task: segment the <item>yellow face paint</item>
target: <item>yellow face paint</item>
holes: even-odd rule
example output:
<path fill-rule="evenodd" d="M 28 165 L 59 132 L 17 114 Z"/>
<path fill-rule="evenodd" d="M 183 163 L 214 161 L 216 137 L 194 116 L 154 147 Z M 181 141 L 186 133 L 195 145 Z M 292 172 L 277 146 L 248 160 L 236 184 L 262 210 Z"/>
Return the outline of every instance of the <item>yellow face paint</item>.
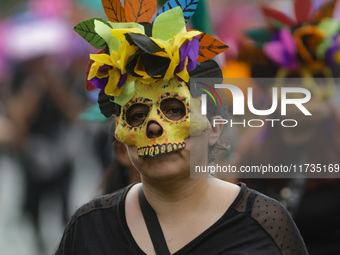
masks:
<path fill-rule="evenodd" d="M 115 133 L 116 139 L 123 143 L 136 146 L 138 151 L 138 155 L 142 157 L 149 156 L 155 156 L 180 150 L 186 147 L 184 139 L 192 135 L 199 135 L 206 130 L 210 128 L 210 124 L 206 117 L 201 116 L 200 109 L 200 98 L 191 98 L 189 89 L 185 83 L 173 79 L 167 82 L 162 80 L 153 83 L 147 84 L 137 81 L 135 85 L 135 93 L 133 97 L 121 110 L 120 116 L 116 118 L 116 129 Z M 148 136 L 148 125 L 151 123 L 157 123 L 161 132 L 155 137 Z M 143 109 L 134 111 L 138 108 Z M 175 106 L 171 106 L 174 102 Z"/>

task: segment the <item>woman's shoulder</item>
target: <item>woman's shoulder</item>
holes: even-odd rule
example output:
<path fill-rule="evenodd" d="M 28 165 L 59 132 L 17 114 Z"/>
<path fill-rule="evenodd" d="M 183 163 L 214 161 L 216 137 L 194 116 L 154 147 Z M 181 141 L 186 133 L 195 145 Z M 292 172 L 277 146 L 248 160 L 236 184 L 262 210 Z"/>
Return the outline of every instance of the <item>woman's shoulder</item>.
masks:
<path fill-rule="evenodd" d="M 294 223 L 289 213 L 285 207 L 278 201 L 259 192 L 255 190 L 248 188 L 244 183 L 240 183 L 241 189 L 241 196 L 237 204 L 234 209 L 240 212 L 246 212 L 254 219 L 263 227 L 266 228 L 270 226 L 283 224 L 290 223 Z"/>
<path fill-rule="evenodd" d="M 68 224 L 68 227 L 72 226 L 75 221 L 80 218 L 90 214 L 93 212 L 98 212 L 101 210 L 111 208 L 115 208 L 117 207 L 119 202 L 125 199 L 126 195 L 129 190 L 134 184 L 131 184 L 127 186 L 112 193 L 108 194 L 98 197 L 79 207 L 72 216 Z"/>
<path fill-rule="evenodd" d="M 259 226 L 263 230 L 273 239 L 281 251 L 285 251 L 294 252 L 291 254 L 308 254 L 304 243 L 300 233 L 290 214 L 284 206 L 280 202 L 257 191 L 248 188 L 244 183 L 240 183 L 241 189 L 240 198 L 234 208 L 237 212 L 248 214 Z"/>
<path fill-rule="evenodd" d="M 290 214 L 286 209 L 280 202 L 257 191 L 247 187 L 246 184 L 241 182 L 237 184 L 241 187 L 241 189 L 235 208 L 237 211 L 250 213 L 252 216 L 256 217 L 258 213 L 264 212 L 265 215 L 271 214 L 275 214 L 279 212 L 279 214 Z"/>
<path fill-rule="evenodd" d="M 113 243 L 108 241 L 102 241 L 114 232 L 118 241 L 122 232 L 120 225 L 122 214 L 120 212 L 127 193 L 133 185 L 132 184 L 113 193 L 96 198 L 89 202 L 83 205 L 74 213 L 66 227 L 58 248 L 56 254 L 103 254 L 103 250 L 112 248 Z M 112 229 L 119 230 L 113 232 Z"/>

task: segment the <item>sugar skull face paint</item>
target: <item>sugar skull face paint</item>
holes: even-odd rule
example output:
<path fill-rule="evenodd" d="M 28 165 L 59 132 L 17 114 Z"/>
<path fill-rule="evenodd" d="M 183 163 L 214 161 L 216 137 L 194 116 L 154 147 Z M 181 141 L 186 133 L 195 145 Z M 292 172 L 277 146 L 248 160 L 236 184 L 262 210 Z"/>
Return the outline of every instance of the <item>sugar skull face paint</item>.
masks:
<path fill-rule="evenodd" d="M 210 128 L 210 124 L 207 118 L 200 116 L 200 98 L 190 98 L 190 92 L 186 84 L 173 79 L 167 82 L 161 80 L 153 83 L 147 84 L 136 82 L 134 96 L 127 104 L 123 106 L 119 117 L 116 117 L 116 129 L 115 136 L 119 141 L 128 145 L 136 145 L 139 157 L 154 156 L 172 152 L 185 148 L 186 144 L 184 139 L 190 136 L 190 130 L 193 135 L 198 135 Z M 151 130 L 150 125 L 156 125 L 156 131 Z M 190 123 L 195 123 L 195 128 L 190 128 Z"/>

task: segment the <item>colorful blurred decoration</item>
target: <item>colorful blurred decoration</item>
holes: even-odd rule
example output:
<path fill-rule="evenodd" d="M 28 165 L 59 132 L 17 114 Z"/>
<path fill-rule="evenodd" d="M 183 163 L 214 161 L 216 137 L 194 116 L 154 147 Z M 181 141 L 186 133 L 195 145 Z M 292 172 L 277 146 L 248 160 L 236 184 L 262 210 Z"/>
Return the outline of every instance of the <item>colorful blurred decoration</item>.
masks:
<path fill-rule="evenodd" d="M 316 72 L 321 71 L 326 67 L 335 64 L 340 64 L 337 59 L 339 49 L 337 46 L 338 41 L 337 39 L 340 32 L 340 23 L 333 16 L 337 0 L 332 0 L 323 4 L 316 9 L 314 7 L 314 2 L 310 0 L 294 0 L 294 10 L 295 18 L 292 18 L 285 14 L 279 11 L 266 6 L 261 7 L 263 13 L 267 21 L 268 27 L 248 31 L 247 35 L 252 38 L 258 47 L 262 48 L 267 57 L 279 66 L 292 72 L 297 72 L 303 68 Z"/>
<path fill-rule="evenodd" d="M 38 9 L 39 1 L 33 1 L 28 4 L 28 9 L 18 13 L 5 19 L 0 22 L 0 81 L 5 80 L 10 74 L 12 65 L 17 63 L 48 54 L 53 55 L 58 55 L 66 53 L 67 48 L 70 42 L 71 35 L 68 22 L 65 18 L 64 11 L 66 9 L 59 8 L 59 11 L 53 7 L 48 8 L 44 3 L 46 10 L 51 9 L 50 11 L 43 12 L 43 9 Z M 41 5 L 44 1 L 40 1 Z"/>
<path fill-rule="evenodd" d="M 251 78 L 251 73 L 250 66 L 246 63 L 242 61 L 233 60 L 229 60 L 222 70 L 224 79 L 225 78 Z"/>
<path fill-rule="evenodd" d="M 39 18 L 28 15 L 18 17 L 6 22 L 6 26 L 3 30 L 3 34 L 7 35 L 3 37 L 3 48 L 5 53 L 5 57 L 13 61 L 22 61 L 48 54 L 55 55 L 65 52 L 70 42 L 70 33 L 66 22 L 59 18 Z"/>
<path fill-rule="evenodd" d="M 5 49 L 4 40 L 2 39 L 0 39 L 0 85 L 2 81 L 6 80 L 7 76 L 9 72 L 9 68 L 7 64 L 6 65 L 5 54 Z M 5 28 L 4 23 L 3 21 L 0 21 L 0 38 L 4 38 L 5 33 L 4 35 Z"/>
<path fill-rule="evenodd" d="M 52 56 L 59 59 L 63 58 L 65 60 L 64 67 L 75 58 L 93 51 L 93 47 L 89 45 L 78 37 L 70 27 L 74 20 L 82 20 L 88 15 L 89 11 L 96 13 L 93 6 L 98 4 L 101 8 L 101 3 L 97 1 L 91 1 L 91 8 L 87 5 L 69 0 L 62 0 L 58 1 L 50 0 L 31 0 L 27 1 L 15 1 L 1 6 L 5 8 L 1 10 L 8 15 L 0 21 L 0 81 L 4 81 L 11 71 L 12 66 L 24 61 L 41 56 L 46 55 Z M 102 8 L 99 10 L 104 14 Z"/>
<path fill-rule="evenodd" d="M 228 42 L 229 50 L 224 52 L 224 54 L 227 60 L 232 59 L 238 58 L 240 52 L 240 48 L 245 44 L 249 43 L 249 39 L 244 33 L 244 31 L 257 27 L 264 26 L 264 21 L 261 12 L 257 7 L 256 3 L 250 2 L 240 1 L 211 1 L 209 3 L 212 13 L 211 17 L 216 35 L 223 41 Z"/>
<path fill-rule="evenodd" d="M 57 0 L 59 1 L 51 0 L 29 0 L 28 5 L 28 12 L 33 13 L 37 16 L 42 17 L 62 17 L 62 16 L 66 17 L 69 12 L 71 11 L 72 7 L 73 4 L 71 0 Z"/>
<path fill-rule="evenodd" d="M 251 79 L 251 70 L 250 65 L 248 62 L 248 55 L 245 55 L 245 59 L 240 58 L 243 51 L 244 45 L 250 44 L 250 40 L 244 33 L 245 30 L 264 25 L 264 21 L 260 11 L 257 7 L 256 3 L 252 2 L 238 1 L 214 1 L 209 2 L 211 9 L 211 16 L 216 34 L 223 41 L 227 41 L 229 46 L 229 50 L 224 52 L 225 62 L 222 69 L 223 77 L 228 79 L 225 82 L 235 84 L 243 91 L 243 93 L 247 99 L 247 88 L 252 86 Z M 223 93 L 227 100 L 228 106 L 231 109 L 233 101 L 232 93 L 228 90 L 223 90 Z"/>
<path fill-rule="evenodd" d="M 242 91 L 245 96 L 245 100 L 247 100 L 247 89 L 253 85 L 251 81 L 251 68 L 248 62 L 237 60 L 228 60 L 222 69 L 223 77 L 223 78 L 227 78 L 227 83 L 236 84 Z M 233 103 L 233 96 L 230 90 L 223 90 L 223 93 L 226 97 L 228 105 L 231 107 Z M 235 82 L 232 81 L 235 80 Z"/>
<path fill-rule="evenodd" d="M 97 0 L 76 0 L 77 3 L 85 7 L 89 10 L 90 10 L 95 13 L 99 15 L 100 17 L 104 17 L 105 15 L 105 14 L 102 7 L 101 1 Z"/>
<path fill-rule="evenodd" d="M 49 54 L 53 55 L 65 53 L 67 48 L 70 43 L 71 35 L 68 22 L 73 5 L 71 0 L 66 0 L 54 1 L 52 0 L 29 0 L 26 5 L 20 5 L 20 8 L 12 8 L 20 10 L 9 17 L 2 22 L 2 28 L 0 32 L 2 34 L 1 39 L 0 47 L 3 53 L 3 59 L 7 60 L 11 62 L 23 61 L 43 55 Z"/>
<path fill-rule="evenodd" d="M 268 117 L 274 119 L 292 119 L 297 121 L 297 125 L 291 129 L 281 126 L 272 126 L 268 123 L 259 128 L 252 128 L 244 135 L 236 152 L 235 162 L 237 166 L 250 166 L 255 167 L 265 165 L 275 166 L 284 165 L 338 164 L 340 147 L 339 127 L 340 127 L 339 111 L 333 103 L 336 99 L 335 87 L 339 82 L 336 78 L 339 74 L 339 50 L 340 42 L 339 38 L 340 30 L 339 1 L 333 0 L 291 0 L 293 1 L 273 1 L 272 8 L 264 5 L 260 8 L 267 23 L 263 26 L 248 30 L 246 34 L 252 39 L 252 43 L 243 48 L 240 52 L 239 57 L 250 64 L 253 78 L 269 78 L 267 79 L 254 79 L 262 93 L 256 93 L 254 97 L 264 99 L 260 109 L 268 109 L 272 102 L 272 87 L 295 87 L 300 86 L 310 91 L 311 99 L 303 105 L 310 111 L 311 116 L 305 116 L 294 106 L 289 108 L 284 116 L 276 111 Z M 296 223 L 305 241 L 310 254 L 337 254 L 339 250 L 339 224 L 335 224 L 340 208 L 334 205 L 334 198 L 339 196 L 340 187 L 338 176 L 326 173 L 313 176 L 306 173 L 294 173 L 289 179 L 272 176 L 276 179 L 252 178 L 247 176 L 242 180 L 254 188 L 282 202 L 290 212 Z M 301 93 L 291 93 L 290 97 L 301 98 Z M 286 8 L 278 8 L 275 2 L 282 2 Z"/>

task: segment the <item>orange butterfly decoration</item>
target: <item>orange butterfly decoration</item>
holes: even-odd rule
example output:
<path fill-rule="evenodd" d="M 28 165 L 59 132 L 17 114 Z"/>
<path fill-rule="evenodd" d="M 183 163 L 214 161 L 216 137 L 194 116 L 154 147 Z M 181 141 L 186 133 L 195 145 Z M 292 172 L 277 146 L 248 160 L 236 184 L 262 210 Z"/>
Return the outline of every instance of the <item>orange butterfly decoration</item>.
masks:
<path fill-rule="evenodd" d="M 149 22 L 153 16 L 156 10 L 157 6 L 157 1 L 151 0 L 125 0 L 125 9 L 120 0 L 102 0 L 102 4 L 105 12 L 110 22 Z"/>

